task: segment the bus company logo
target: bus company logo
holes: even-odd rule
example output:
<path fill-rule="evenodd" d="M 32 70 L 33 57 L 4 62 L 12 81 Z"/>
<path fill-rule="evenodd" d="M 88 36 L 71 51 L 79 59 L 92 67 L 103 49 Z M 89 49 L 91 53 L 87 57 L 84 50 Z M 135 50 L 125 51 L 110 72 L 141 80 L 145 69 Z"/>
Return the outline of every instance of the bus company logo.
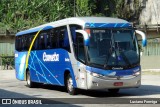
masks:
<path fill-rule="evenodd" d="M 54 54 L 46 54 L 46 52 L 44 52 L 43 55 L 43 61 L 47 62 L 48 61 L 59 61 L 59 54 L 55 54 L 57 53 L 55 51 Z"/>
<path fill-rule="evenodd" d="M 123 70 L 123 67 L 112 67 L 112 70 Z"/>

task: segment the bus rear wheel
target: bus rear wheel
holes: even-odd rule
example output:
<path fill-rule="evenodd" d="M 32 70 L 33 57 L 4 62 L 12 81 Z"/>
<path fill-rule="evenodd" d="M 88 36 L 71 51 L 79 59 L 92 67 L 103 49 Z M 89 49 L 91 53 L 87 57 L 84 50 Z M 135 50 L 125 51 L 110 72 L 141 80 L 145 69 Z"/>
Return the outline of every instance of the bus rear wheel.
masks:
<path fill-rule="evenodd" d="M 35 83 L 31 81 L 30 75 L 30 71 L 27 71 L 27 75 L 25 76 L 27 76 L 26 80 L 27 82 L 27 86 L 30 88 L 34 88 L 36 84 Z"/>
<path fill-rule="evenodd" d="M 70 95 L 74 95 L 78 93 L 77 92 L 76 88 L 74 88 L 73 84 L 73 80 L 70 74 L 68 74 L 66 80 L 66 84 L 67 90 Z"/>
<path fill-rule="evenodd" d="M 113 94 L 114 94 L 118 93 L 120 89 L 108 89 L 109 92 Z"/>

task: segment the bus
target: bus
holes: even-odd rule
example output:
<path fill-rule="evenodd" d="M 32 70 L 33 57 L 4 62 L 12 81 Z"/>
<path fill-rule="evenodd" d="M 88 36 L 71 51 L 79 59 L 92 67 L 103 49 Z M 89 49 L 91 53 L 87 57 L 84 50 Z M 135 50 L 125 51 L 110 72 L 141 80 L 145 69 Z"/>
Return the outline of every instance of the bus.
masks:
<path fill-rule="evenodd" d="M 31 88 L 36 86 L 38 83 L 49 84 L 54 85 L 65 86 L 69 94 L 73 95 L 77 93 L 77 89 L 92 90 L 108 90 L 109 92 L 116 93 L 122 88 L 138 88 L 141 84 L 141 76 L 140 55 L 140 51 L 137 36 L 139 35 L 142 39 L 142 45 L 146 47 L 146 37 L 144 33 L 138 30 L 134 29 L 132 25 L 128 22 L 122 19 L 106 17 L 72 17 L 38 26 L 27 30 L 21 31 L 16 34 L 15 43 L 15 67 L 16 77 L 18 80 L 27 81 L 27 86 Z"/>

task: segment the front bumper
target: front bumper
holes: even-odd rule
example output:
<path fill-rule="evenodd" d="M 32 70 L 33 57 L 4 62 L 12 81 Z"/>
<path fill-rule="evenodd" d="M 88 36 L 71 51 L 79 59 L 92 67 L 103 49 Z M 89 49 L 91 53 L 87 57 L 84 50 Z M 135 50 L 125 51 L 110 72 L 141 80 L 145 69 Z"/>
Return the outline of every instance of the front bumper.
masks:
<path fill-rule="evenodd" d="M 123 77 L 119 79 L 116 78 L 104 79 L 92 76 L 90 73 L 87 73 L 87 88 L 93 90 L 104 90 L 108 89 L 123 88 L 136 88 L 140 86 L 141 84 L 141 75 L 135 76 L 129 76 Z M 115 86 L 114 83 L 117 82 L 123 82 L 123 86 Z"/>

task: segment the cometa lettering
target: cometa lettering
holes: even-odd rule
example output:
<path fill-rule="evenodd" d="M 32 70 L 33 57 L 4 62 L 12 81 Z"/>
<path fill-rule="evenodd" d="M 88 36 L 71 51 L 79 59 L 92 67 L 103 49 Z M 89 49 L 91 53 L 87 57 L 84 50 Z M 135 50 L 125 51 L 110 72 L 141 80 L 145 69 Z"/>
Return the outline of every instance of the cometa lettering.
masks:
<path fill-rule="evenodd" d="M 44 52 L 43 55 L 43 61 L 47 62 L 48 61 L 59 61 L 59 54 L 55 54 L 57 53 L 55 51 L 54 54 L 46 54 L 46 52 Z"/>

